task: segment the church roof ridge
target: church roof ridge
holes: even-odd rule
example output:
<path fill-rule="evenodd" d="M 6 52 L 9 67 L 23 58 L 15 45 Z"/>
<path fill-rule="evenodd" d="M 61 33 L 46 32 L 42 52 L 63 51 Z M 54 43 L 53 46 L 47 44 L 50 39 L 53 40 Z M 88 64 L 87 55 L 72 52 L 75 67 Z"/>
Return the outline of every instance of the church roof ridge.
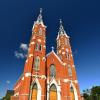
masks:
<path fill-rule="evenodd" d="M 53 49 L 52 51 L 47 54 L 46 53 L 46 57 L 53 53 L 62 65 L 63 63 L 61 60 L 54 51 Z"/>

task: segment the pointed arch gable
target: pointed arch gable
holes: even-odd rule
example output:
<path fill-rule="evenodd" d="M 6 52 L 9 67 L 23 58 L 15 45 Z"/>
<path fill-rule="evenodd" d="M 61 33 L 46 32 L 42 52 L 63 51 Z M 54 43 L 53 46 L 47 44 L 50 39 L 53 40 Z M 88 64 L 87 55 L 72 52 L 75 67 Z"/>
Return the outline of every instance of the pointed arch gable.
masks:
<path fill-rule="evenodd" d="M 56 87 L 56 89 L 58 85 L 55 79 L 53 77 L 50 82 L 50 88 L 53 83 Z"/>
<path fill-rule="evenodd" d="M 32 89 L 35 83 L 37 86 L 37 100 L 41 100 L 41 93 L 42 89 L 38 79 L 36 77 L 35 81 L 34 79 L 31 85 L 30 95 L 29 100 L 31 100 L 32 93 Z"/>
<path fill-rule="evenodd" d="M 50 94 L 49 90 L 50 92 L 50 87 L 54 84 L 57 90 L 57 100 L 61 100 L 61 98 L 60 91 L 61 93 L 60 85 L 58 85 L 55 79 L 56 78 L 52 78 L 47 87 L 47 100 L 49 100 L 49 92 Z"/>

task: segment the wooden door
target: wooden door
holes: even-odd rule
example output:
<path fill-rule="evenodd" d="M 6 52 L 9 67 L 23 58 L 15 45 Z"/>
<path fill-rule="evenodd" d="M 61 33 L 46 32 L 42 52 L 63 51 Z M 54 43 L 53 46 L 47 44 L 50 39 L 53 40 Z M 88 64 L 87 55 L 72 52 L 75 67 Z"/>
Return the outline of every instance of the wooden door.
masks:
<path fill-rule="evenodd" d="M 72 86 L 70 89 L 70 92 L 71 100 L 75 100 L 74 90 Z"/>
<path fill-rule="evenodd" d="M 36 83 L 33 87 L 32 92 L 32 100 L 37 100 L 37 87 Z"/>
<path fill-rule="evenodd" d="M 75 100 L 74 94 L 75 93 L 71 92 L 71 100 Z"/>
<path fill-rule="evenodd" d="M 49 97 L 50 95 L 49 100 L 57 100 L 57 91 L 55 85 L 52 85 L 50 89 L 50 92 Z"/>
<path fill-rule="evenodd" d="M 57 100 L 57 92 L 55 91 L 50 91 L 50 100 Z"/>

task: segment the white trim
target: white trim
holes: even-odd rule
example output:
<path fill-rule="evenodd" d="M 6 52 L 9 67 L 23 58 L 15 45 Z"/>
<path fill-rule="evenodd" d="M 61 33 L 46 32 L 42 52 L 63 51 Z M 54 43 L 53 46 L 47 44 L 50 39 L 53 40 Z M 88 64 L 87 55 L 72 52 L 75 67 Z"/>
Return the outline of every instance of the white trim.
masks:
<path fill-rule="evenodd" d="M 29 57 L 32 57 L 33 55 L 34 54 L 29 54 Z"/>
<path fill-rule="evenodd" d="M 41 42 L 41 39 L 38 39 L 38 42 Z"/>
<path fill-rule="evenodd" d="M 72 67 L 75 67 L 75 65 L 72 65 Z"/>
<path fill-rule="evenodd" d="M 67 83 L 68 81 L 69 83 L 69 79 L 63 79 L 63 82 Z"/>
<path fill-rule="evenodd" d="M 41 60 L 46 61 L 46 58 L 44 57 L 41 58 L 43 59 Z"/>
<path fill-rule="evenodd" d="M 75 80 L 75 83 L 78 83 L 78 80 Z"/>
<path fill-rule="evenodd" d="M 41 75 L 41 79 L 46 79 L 46 76 L 45 75 Z"/>
<path fill-rule="evenodd" d="M 68 64 L 64 63 L 62 64 L 65 66 Z"/>
<path fill-rule="evenodd" d="M 41 75 L 32 75 L 32 77 L 44 79 L 46 79 L 46 76 L 44 75 L 39 76 Z"/>
<path fill-rule="evenodd" d="M 34 40 L 33 42 L 29 43 L 32 45 L 35 44 Z"/>
<path fill-rule="evenodd" d="M 14 94 L 14 96 L 18 96 L 19 94 L 19 92 L 18 92 Z"/>
<path fill-rule="evenodd" d="M 22 80 L 24 80 L 24 77 L 22 77 Z"/>
<path fill-rule="evenodd" d="M 71 81 L 70 88 L 72 86 L 74 90 L 75 100 L 78 100 L 78 96 L 77 91 L 73 83 Z"/>
<path fill-rule="evenodd" d="M 61 50 L 59 50 L 59 53 L 61 53 Z"/>
<path fill-rule="evenodd" d="M 46 49 L 46 46 L 45 45 L 42 47 Z"/>
<path fill-rule="evenodd" d="M 28 58 L 26 61 L 27 64 L 28 60 Z"/>
<path fill-rule="evenodd" d="M 31 76 L 31 73 L 25 73 L 25 77 L 27 77 Z"/>
<path fill-rule="evenodd" d="M 65 55 L 65 52 L 62 52 L 63 55 Z"/>

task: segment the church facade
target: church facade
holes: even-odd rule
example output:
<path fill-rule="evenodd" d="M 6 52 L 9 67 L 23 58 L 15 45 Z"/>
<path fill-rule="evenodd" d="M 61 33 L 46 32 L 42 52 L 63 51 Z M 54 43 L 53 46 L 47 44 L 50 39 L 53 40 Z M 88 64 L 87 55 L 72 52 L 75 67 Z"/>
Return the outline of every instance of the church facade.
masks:
<path fill-rule="evenodd" d="M 29 45 L 28 54 L 25 63 L 24 70 L 21 76 L 17 82 L 16 83 L 13 89 L 14 90 L 14 94 L 11 98 L 11 100 L 81 100 L 79 86 L 77 78 L 76 73 L 74 62 L 71 48 L 70 44 L 69 37 L 66 33 L 62 24 L 62 22 L 60 19 L 60 26 L 58 31 L 58 35 L 56 39 L 57 43 L 57 52 L 54 51 L 53 46 L 50 53 L 46 54 L 46 27 L 43 22 L 42 14 L 42 10 L 40 10 L 40 13 L 36 21 L 34 22 L 32 30 L 32 36 Z"/>

